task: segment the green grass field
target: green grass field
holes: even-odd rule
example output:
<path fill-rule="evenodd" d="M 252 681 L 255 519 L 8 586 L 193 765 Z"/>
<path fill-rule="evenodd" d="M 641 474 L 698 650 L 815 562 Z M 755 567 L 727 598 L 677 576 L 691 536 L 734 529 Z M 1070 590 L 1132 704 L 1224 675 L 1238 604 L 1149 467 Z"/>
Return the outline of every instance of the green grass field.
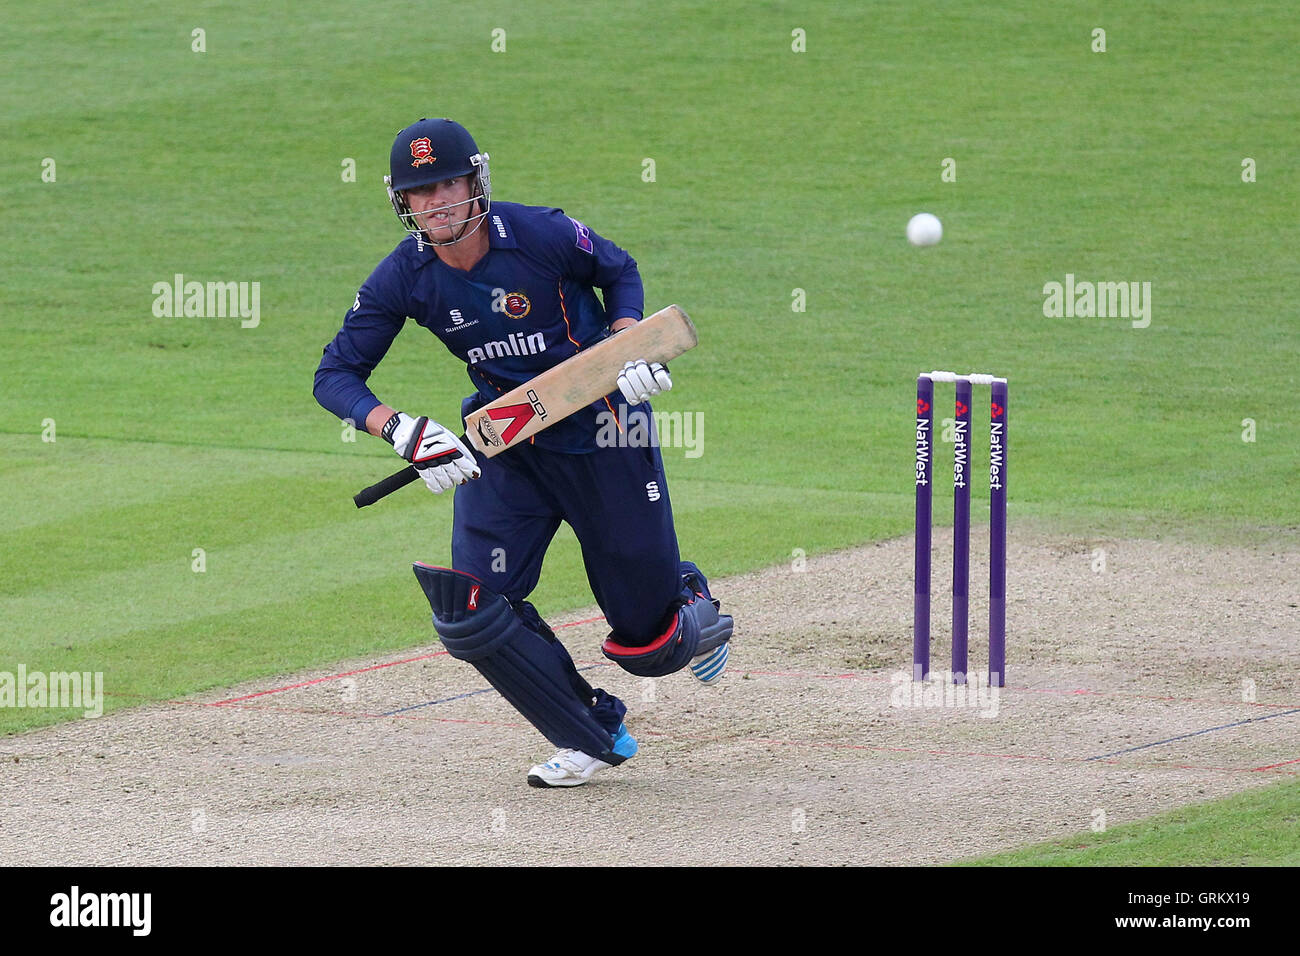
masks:
<path fill-rule="evenodd" d="M 1003 5 L 886 3 L 853 13 L 836 3 L 746 5 L 743 16 L 708 3 L 392 5 L 321 2 L 288 13 L 252 3 L 6 6 L 0 199 L 3 204 L 0 381 L 0 571 L 1 669 L 104 671 L 111 708 L 432 640 L 410 560 L 447 560 L 451 504 L 412 489 L 362 514 L 349 495 L 398 465 L 389 448 L 364 434 L 353 443 L 311 397 L 312 371 L 362 281 L 401 236 L 380 184 L 394 132 L 420 116 L 455 116 L 491 154 L 496 198 L 565 208 L 638 258 L 651 308 L 681 302 L 700 327 L 702 347 L 673 364 L 676 389 L 655 407 L 704 414 L 704 455 L 666 454 L 683 550 L 714 576 L 909 532 L 911 521 L 909 410 L 915 373 L 929 368 L 994 369 L 1010 376 L 1012 516 L 1124 532 L 1263 539 L 1297 530 L 1300 444 L 1286 408 L 1297 384 L 1299 132 L 1284 92 L 1300 87 L 1296 23 L 1289 3 L 1183 2 L 1177 13 L 1014 1 Z M 412 325 L 370 381 L 381 399 L 450 421 L 468 384 L 458 363 Z M 152 286 L 178 273 L 200 281 L 260 281 L 262 319 L 255 329 L 230 318 L 154 318 Z M 1152 320 L 1044 317 L 1042 286 L 1065 278 L 1152 283 Z M 548 617 L 591 601 L 574 541 L 564 533 L 552 551 L 535 602 Z M 919 251 L 902 239 L 907 218 L 925 208 L 945 221 L 943 244 Z M 0 709 L 0 732 L 16 732 L 67 717 L 62 711 Z M 1107 30 L 1107 52 L 1091 52 L 1093 28 Z M 956 182 L 940 180 L 944 159 L 956 160 Z M 1242 182 L 1244 159 L 1256 162 L 1257 182 Z M 792 51 L 793 30 L 806 31 L 806 52 Z"/>
<path fill-rule="evenodd" d="M 1103 833 L 1089 832 L 1065 839 L 969 861 L 961 865 L 986 866 L 1300 866 L 1300 786 L 1292 780 L 1217 801 L 1185 807 L 1141 821 L 1109 828 Z"/>

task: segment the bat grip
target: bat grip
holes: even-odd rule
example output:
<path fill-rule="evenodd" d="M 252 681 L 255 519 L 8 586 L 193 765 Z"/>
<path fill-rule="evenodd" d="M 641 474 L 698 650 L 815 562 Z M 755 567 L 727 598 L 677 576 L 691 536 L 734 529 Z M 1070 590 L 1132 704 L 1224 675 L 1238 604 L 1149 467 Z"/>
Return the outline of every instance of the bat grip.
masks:
<path fill-rule="evenodd" d="M 418 479 L 419 475 L 414 466 L 408 466 L 357 493 L 353 499 L 357 508 L 362 508 L 370 505 Z"/>

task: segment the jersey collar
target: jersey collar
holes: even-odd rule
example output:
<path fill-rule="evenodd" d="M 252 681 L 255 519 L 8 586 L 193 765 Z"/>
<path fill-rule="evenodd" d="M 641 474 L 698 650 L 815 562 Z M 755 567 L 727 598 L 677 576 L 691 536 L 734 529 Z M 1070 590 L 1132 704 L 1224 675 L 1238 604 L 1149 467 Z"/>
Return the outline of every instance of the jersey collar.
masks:
<path fill-rule="evenodd" d="M 479 228 L 488 230 L 489 249 L 513 249 L 518 247 L 513 228 L 505 212 L 494 209 Z M 419 257 L 419 267 L 438 260 L 434 246 L 414 236 L 408 236 L 403 242 L 410 243 Z"/>
<path fill-rule="evenodd" d="M 517 247 L 514 231 L 504 211 L 494 208 L 489 213 L 484 225 L 489 231 L 489 248 L 505 248 L 512 249 Z"/>

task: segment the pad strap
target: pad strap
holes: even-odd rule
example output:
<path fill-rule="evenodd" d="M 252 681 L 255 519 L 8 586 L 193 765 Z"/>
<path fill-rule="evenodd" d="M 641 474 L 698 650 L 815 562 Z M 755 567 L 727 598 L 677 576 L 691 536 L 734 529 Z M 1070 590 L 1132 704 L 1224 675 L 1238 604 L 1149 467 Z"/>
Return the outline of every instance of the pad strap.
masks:
<path fill-rule="evenodd" d="M 719 613 L 718 607 L 704 594 L 698 593 L 690 587 L 683 587 L 683 603 L 664 632 L 650 644 L 642 646 L 628 646 L 618 642 L 616 633 L 611 633 L 602 646 L 604 655 L 632 674 L 643 677 L 665 676 L 683 668 L 696 656 L 705 653 L 730 640 L 733 629 L 733 617 Z"/>

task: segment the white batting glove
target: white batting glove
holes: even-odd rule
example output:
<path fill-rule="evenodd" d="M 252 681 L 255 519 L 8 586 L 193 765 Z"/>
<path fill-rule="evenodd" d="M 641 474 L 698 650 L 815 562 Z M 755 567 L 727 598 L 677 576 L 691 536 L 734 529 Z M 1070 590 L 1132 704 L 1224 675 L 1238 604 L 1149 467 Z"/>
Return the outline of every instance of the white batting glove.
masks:
<path fill-rule="evenodd" d="M 383 428 L 383 437 L 392 443 L 396 452 L 415 467 L 428 488 L 436 494 L 480 476 L 481 471 L 470 449 L 451 432 L 438 423 L 425 417 L 416 418 L 400 412 L 395 414 Z"/>
<path fill-rule="evenodd" d="M 672 382 L 666 366 L 658 362 L 648 363 L 644 360 L 628 361 L 617 377 L 617 383 L 625 400 L 630 404 L 637 404 L 646 400 L 652 396 L 672 389 Z"/>

